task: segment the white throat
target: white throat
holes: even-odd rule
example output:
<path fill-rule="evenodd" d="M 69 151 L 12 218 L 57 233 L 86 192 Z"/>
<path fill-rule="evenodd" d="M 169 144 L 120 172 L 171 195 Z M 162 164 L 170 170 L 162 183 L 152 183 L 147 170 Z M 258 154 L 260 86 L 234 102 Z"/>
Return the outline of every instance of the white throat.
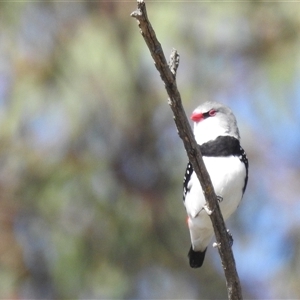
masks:
<path fill-rule="evenodd" d="M 231 135 L 228 133 L 228 129 L 223 126 L 219 123 L 217 118 L 209 118 L 205 120 L 197 123 L 196 121 L 194 124 L 194 133 L 197 144 L 201 145 L 209 141 L 214 140 L 219 136 L 224 136 Z"/>

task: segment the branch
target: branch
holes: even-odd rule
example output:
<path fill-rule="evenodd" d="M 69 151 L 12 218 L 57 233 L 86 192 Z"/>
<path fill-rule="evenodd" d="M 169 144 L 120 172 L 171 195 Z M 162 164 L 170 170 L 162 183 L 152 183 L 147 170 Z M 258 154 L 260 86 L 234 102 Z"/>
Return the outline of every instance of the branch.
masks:
<path fill-rule="evenodd" d="M 201 152 L 196 142 L 191 128 L 182 105 L 181 97 L 176 84 L 176 74 L 179 63 L 179 55 L 175 49 L 172 50 L 169 65 L 167 62 L 163 52 L 162 48 L 150 23 L 147 15 L 146 6 L 143 0 L 137 0 L 137 10 L 130 15 L 137 19 L 141 33 L 149 49 L 158 71 L 165 85 L 169 98 L 168 102 L 174 114 L 174 120 L 180 137 L 183 141 L 190 162 L 191 162 L 199 180 L 205 197 L 208 210 L 211 212 L 210 216 L 217 242 L 217 246 L 221 259 L 226 279 L 228 295 L 228 299 L 242 299 L 242 293 L 239 278 L 236 270 L 235 263 L 231 247 L 232 242 L 227 232 L 214 189 L 208 173 L 204 164 Z"/>

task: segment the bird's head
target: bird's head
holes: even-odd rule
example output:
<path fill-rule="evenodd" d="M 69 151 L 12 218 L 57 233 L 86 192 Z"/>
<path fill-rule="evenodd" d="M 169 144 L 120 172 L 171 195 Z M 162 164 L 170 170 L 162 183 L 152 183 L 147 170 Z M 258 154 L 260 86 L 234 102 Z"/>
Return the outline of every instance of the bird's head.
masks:
<path fill-rule="evenodd" d="M 240 139 L 239 133 L 235 116 L 229 108 L 219 103 L 210 101 L 202 104 L 195 109 L 192 114 L 191 118 L 194 122 L 194 133 L 196 141 L 200 145 L 204 143 L 215 139 L 219 136 L 223 136 L 228 135 Z"/>

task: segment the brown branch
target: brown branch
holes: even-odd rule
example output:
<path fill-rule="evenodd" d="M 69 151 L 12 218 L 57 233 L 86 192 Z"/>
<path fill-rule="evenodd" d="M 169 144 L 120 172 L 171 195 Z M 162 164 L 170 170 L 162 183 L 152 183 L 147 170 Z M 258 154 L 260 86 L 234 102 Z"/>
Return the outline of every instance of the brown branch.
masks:
<path fill-rule="evenodd" d="M 137 19 L 141 33 L 149 49 L 158 71 L 165 85 L 169 98 L 169 104 L 173 112 L 175 123 L 177 127 L 179 135 L 183 141 L 190 162 L 191 162 L 201 184 L 206 201 L 207 209 L 211 212 L 210 216 L 213 226 L 217 242 L 217 246 L 221 259 L 226 279 L 228 295 L 228 299 L 242 299 L 242 293 L 239 278 L 236 270 L 234 257 L 231 248 L 231 241 L 226 229 L 225 225 L 213 187 L 208 173 L 204 164 L 200 150 L 196 142 L 192 131 L 181 102 L 181 97 L 176 84 L 176 74 L 179 63 L 179 55 L 175 49 L 172 51 L 169 65 L 167 62 L 162 49 L 161 45 L 157 39 L 154 31 L 148 19 L 145 4 L 143 0 L 137 0 L 138 9 L 130 15 Z"/>

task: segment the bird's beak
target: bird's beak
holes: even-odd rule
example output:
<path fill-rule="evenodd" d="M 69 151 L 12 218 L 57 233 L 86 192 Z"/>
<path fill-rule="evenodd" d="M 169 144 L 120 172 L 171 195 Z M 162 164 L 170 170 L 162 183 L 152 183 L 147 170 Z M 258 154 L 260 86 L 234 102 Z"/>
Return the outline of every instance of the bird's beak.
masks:
<path fill-rule="evenodd" d="M 198 122 L 202 120 L 203 118 L 203 114 L 199 112 L 193 112 L 190 118 L 195 122 Z"/>

